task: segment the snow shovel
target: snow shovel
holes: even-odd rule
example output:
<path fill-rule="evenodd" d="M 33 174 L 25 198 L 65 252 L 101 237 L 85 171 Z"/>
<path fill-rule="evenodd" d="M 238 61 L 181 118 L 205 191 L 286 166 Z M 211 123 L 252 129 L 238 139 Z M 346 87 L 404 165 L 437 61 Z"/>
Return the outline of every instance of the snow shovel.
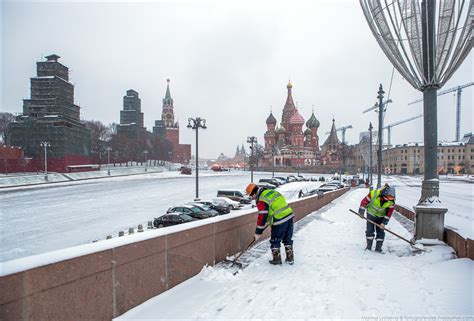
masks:
<path fill-rule="evenodd" d="M 235 259 L 231 261 L 232 263 L 230 267 L 232 267 L 237 264 L 239 267 L 243 267 L 242 266 L 241 264 L 237 262 L 240 257 L 255 243 L 255 239 L 252 239 L 252 240 L 247 246 L 239 255 L 235 257 Z"/>
<path fill-rule="evenodd" d="M 428 251 L 422 248 L 420 248 L 416 246 L 417 244 L 412 241 L 408 240 L 405 238 L 388 229 L 384 227 L 381 227 L 381 225 L 365 217 L 361 217 L 358 212 L 355 211 L 351 209 L 349 209 L 349 211 L 362 218 L 382 229 L 388 232 L 404 241 L 408 243 L 417 250 L 421 251 L 428 252 Z"/>

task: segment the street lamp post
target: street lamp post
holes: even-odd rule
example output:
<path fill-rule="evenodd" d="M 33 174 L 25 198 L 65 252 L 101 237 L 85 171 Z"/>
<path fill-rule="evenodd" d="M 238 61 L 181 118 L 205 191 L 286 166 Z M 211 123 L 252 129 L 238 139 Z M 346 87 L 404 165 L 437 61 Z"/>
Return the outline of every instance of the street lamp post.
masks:
<path fill-rule="evenodd" d="M 48 180 L 47 160 L 47 148 L 50 147 L 50 142 L 47 142 L 45 141 L 40 143 L 40 146 L 44 148 L 44 166 L 45 176 L 45 180 Z"/>
<path fill-rule="evenodd" d="M 145 172 L 147 172 L 147 163 L 148 159 L 147 161 L 147 156 L 149 152 L 146 150 L 144 151 L 145 159 Z"/>
<path fill-rule="evenodd" d="M 276 150 L 275 149 L 275 145 L 273 145 L 272 148 L 272 177 L 274 177 L 275 171 L 275 154 Z"/>
<path fill-rule="evenodd" d="M 113 149 L 110 147 L 106 147 L 107 154 L 108 158 L 107 157 L 108 161 L 107 166 L 108 172 L 108 176 L 110 176 L 110 151 Z"/>
<path fill-rule="evenodd" d="M 187 127 L 196 131 L 196 158 L 195 156 L 196 162 L 196 200 L 200 199 L 199 198 L 199 179 L 198 172 L 199 168 L 198 166 L 199 162 L 198 153 L 198 132 L 199 128 L 206 129 L 207 129 L 206 122 L 206 120 L 199 117 L 195 117 L 197 118 L 188 118 L 188 123 Z"/>
<path fill-rule="evenodd" d="M 378 157 L 377 162 L 377 171 L 378 169 L 377 176 L 377 189 L 381 188 L 381 184 L 382 162 L 382 151 L 383 129 L 383 118 L 384 108 L 385 108 L 383 100 L 384 96 L 382 95 L 386 92 L 383 91 L 382 84 L 380 84 L 377 98 L 379 98 L 379 102 L 378 129 L 378 149 L 377 153 Z"/>
<path fill-rule="evenodd" d="M 253 161 L 254 147 L 257 142 L 257 138 L 254 136 L 251 136 L 247 137 L 247 144 L 248 142 L 251 146 L 250 147 L 251 151 L 251 155 L 249 160 L 249 164 L 251 172 L 251 182 L 253 182 L 253 167 L 252 165 Z"/>
<path fill-rule="evenodd" d="M 372 133 L 373 127 L 371 122 L 370 121 L 369 127 L 369 131 L 370 135 L 369 140 L 369 166 L 368 173 L 370 185 L 370 190 L 372 190 L 373 183 L 372 170 L 372 158 L 373 160 L 372 153 Z"/>
<path fill-rule="evenodd" d="M 297 171 L 297 175 L 300 176 L 300 151 L 298 148 L 297 153 L 297 157 L 298 161 L 296 162 L 298 162 Z"/>
<path fill-rule="evenodd" d="M 172 152 L 170 151 L 168 151 L 168 157 L 169 155 L 168 162 L 168 168 L 170 172 L 171 170 L 171 166 Z"/>

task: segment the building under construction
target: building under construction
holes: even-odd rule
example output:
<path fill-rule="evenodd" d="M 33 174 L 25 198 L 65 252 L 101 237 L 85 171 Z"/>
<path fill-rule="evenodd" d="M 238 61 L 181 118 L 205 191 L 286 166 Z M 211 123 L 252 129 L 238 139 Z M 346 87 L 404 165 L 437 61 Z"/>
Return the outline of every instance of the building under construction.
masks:
<path fill-rule="evenodd" d="M 16 121 L 9 125 L 7 141 L 9 145 L 21 147 L 26 158 L 31 158 L 27 170 L 42 170 L 44 166 L 45 152 L 49 171 L 65 172 L 69 171 L 68 166 L 90 164 L 90 144 L 91 136 L 90 132 L 80 120 L 80 107 L 74 104 L 74 85 L 69 80 L 67 67 L 58 62 L 59 56 L 54 54 L 46 57 L 46 61 L 37 62 L 37 76 L 31 78 L 31 97 L 23 101 L 23 114 L 17 117 Z M 49 142 L 45 148 L 41 146 L 41 142 Z M 12 167 L 10 171 L 16 171 Z"/>

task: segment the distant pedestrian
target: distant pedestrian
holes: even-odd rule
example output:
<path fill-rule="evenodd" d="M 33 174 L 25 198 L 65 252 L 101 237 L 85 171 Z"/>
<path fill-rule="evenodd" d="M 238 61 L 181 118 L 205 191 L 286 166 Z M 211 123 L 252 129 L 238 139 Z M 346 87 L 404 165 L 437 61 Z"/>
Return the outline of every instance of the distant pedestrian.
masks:
<path fill-rule="evenodd" d="M 302 198 L 304 195 L 303 191 L 301 190 L 300 189 L 298 196 L 298 198 Z"/>
<path fill-rule="evenodd" d="M 381 226 L 381 227 L 367 221 L 366 236 L 367 245 L 365 250 L 371 250 L 372 248 L 374 238 L 376 233 L 376 244 L 375 251 L 381 253 L 385 235 L 384 227 L 388 224 L 394 209 L 395 201 L 395 188 L 386 184 L 384 187 L 378 190 L 373 190 L 365 197 L 361 201 L 359 210 L 359 214 L 363 219 L 366 208 L 367 210 L 367 218 Z"/>
<path fill-rule="evenodd" d="M 256 200 L 256 205 L 258 209 L 258 213 L 257 224 L 255 232 L 255 241 L 259 240 L 264 230 L 270 225 L 271 231 L 271 237 L 270 242 L 272 254 L 272 260 L 268 261 L 272 264 L 277 265 L 282 264 L 280 248 L 282 241 L 285 247 L 286 260 L 291 266 L 294 262 L 293 242 L 292 238 L 293 234 L 293 221 L 294 215 L 284 196 L 277 191 L 273 189 L 258 188 L 257 184 L 251 183 L 246 187 L 246 192 L 251 198 Z"/>

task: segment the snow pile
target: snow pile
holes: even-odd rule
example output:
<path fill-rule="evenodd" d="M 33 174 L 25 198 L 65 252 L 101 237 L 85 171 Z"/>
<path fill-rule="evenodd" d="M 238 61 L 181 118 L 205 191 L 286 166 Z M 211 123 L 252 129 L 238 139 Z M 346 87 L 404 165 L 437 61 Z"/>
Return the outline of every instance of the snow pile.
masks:
<path fill-rule="evenodd" d="M 439 245 L 430 247 L 430 253 L 414 253 L 408 244 L 388 234 L 386 238 L 384 255 L 363 250 L 365 243 L 365 222 L 347 211 L 351 207 L 356 209 L 366 189 L 356 189 L 317 212 L 311 214 L 303 228 L 297 230 L 294 238 L 295 265 L 272 266 L 267 262 L 270 257 L 269 252 L 251 263 L 246 269 L 235 275 L 229 270 L 212 267 L 204 267 L 200 274 L 189 280 L 129 311 L 114 320 L 175 319 L 278 319 L 282 320 L 297 319 L 346 318 L 410 316 L 473 315 L 472 274 L 474 270 L 474 263 L 468 259 L 454 259 L 453 249 Z M 387 227 L 406 238 L 411 236 L 393 219 Z"/>

